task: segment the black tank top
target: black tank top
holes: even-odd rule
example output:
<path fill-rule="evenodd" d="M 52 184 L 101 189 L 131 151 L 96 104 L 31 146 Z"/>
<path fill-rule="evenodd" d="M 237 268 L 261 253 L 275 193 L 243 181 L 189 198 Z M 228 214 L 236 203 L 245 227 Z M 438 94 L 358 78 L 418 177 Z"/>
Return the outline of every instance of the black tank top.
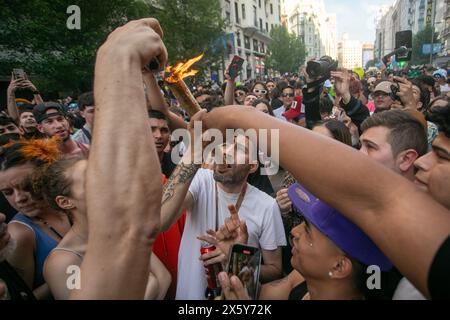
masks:
<path fill-rule="evenodd" d="M 306 281 L 304 281 L 292 289 L 289 295 L 288 300 L 301 300 L 308 292 Z"/>

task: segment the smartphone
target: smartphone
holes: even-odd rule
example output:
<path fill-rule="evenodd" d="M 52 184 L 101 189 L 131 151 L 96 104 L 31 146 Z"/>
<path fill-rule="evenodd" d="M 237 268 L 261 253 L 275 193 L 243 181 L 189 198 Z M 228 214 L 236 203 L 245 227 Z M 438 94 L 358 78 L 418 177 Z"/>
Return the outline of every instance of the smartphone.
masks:
<path fill-rule="evenodd" d="M 13 69 L 14 80 L 15 79 L 27 79 L 27 76 L 24 70 L 22 69 Z"/>
<path fill-rule="evenodd" d="M 255 300 L 257 299 L 261 261 L 261 252 L 259 248 L 254 247 L 241 244 L 234 244 L 231 250 L 227 270 L 229 276 L 235 275 L 238 276 L 246 289 L 251 299 Z"/>
<path fill-rule="evenodd" d="M 243 64 L 245 60 L 239 56 L 235 55 L 228 69 L 228 72 L 231 78 L 234 79 L 237 77 L 242 68 Z"/>

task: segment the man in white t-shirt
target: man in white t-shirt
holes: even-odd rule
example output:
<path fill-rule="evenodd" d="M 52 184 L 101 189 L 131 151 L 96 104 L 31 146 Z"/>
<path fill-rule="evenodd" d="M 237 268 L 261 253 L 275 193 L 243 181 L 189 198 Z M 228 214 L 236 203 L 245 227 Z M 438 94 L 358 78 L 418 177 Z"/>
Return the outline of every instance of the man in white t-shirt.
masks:
<path fill-rule="evenodd" d="M 164 188 L 161 219 L 161 230 L 167 229 L 178 217 L 180 212 L 187 209 L 188 213 L 179 251 L 177 289 L 176 299 L 205 299 L 206 279 L 203 263 L 199 260 L 201 242 L 196 238 L 211 229 L 216 230 L 224 224 L 225 218 L 229 217 L 228 204 L 234 204 L 238 209 L 239 215 L 246 223 L 249 236 L 248 244 L 261 248 L 264 263 L 261 267 L 260 280 L 265 282 L 280 278 L 282 274 L 281 246 L 286 245 L 286 241 L 280 212 L 275 200 L 265 193 L 250 185 L 246 181 L 249 174 L 256 171 L 259 166 L 255 163 L 249 164 L 249 147 L 248 142 L 244 148 L 236 148 L 237 142 L 222 148 L 224 158 L 235 152 L 237 159 L 244 157 L 247 164 L 214 164 L 214 170 L 200 169 L 185 156 L 175 170 Z M 189 148 L 186 155 L 190 154 Z"/>

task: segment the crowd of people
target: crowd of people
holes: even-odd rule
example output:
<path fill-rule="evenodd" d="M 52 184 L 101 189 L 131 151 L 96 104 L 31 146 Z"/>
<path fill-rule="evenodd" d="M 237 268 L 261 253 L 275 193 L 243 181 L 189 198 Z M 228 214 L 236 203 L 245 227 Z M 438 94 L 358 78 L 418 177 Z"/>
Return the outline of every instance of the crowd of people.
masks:
<path fill-rule="evenodd" d="M 155 71 L 146 70 L 147 63 L 157 57 L 161 68 L 168 63 L 162 29 L 154 18 L 129 22 L 113 32 L 98 50 L 93 91 L 80 94 L 75 100 L 44 101 L 30 78 L 11 78 L 6 105 L 0 116 L 0 299 L 206 299 L 208 265 L 221 264 L 225 271 L 233 243 L 257 247 L 262 254 L 257 299 L 397 299 L 450 298 L 450 280 L 448 272 L 450 253 L 450 78 L 444 69 L 425 66 L 420 75 L 386 69 L 364 72 L 335 68 L 321 81 L 311 77 L 304 66 L 298 72 L 267 79 L 250 79 L 241 84 L 226 71 L 224 84 L 196 84 L 191 91 L 202 110 L 190 117 Z M 240 134 L 222 144 L 206 159 L 194 131 L 195 122 L 201 122 L 204 130 L 253 129 L 278 148 L 278 173 L 264 176 L 261 169 L 274 164 L 271 148 L 260 150 L 255 161 L 250 152 L 263 142 Z M 237 276 L 222 272 L 217 275 L 223 299 L 250 299 L 245 286 Z M 380 272 L 379 286 L 368 286 L 374 265 Z M 15 96 L 18 89 L 30 91 L 33 97 L 29 102 Z M 187 130 L 192 136 L 188 141 L 171 134 L 178 129 Z M 214 246 L 213 251 L 201 255 L 202 240 Z M 243 163 L 223 163 L 216 159 L 244 159 Z M 279 133 L 276 140 L 265 129 L 277 129 Z"/>

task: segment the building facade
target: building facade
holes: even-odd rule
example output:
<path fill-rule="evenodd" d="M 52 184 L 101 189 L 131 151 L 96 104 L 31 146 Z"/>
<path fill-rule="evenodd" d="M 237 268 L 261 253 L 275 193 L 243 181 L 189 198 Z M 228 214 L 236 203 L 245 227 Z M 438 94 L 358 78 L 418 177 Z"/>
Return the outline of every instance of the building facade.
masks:
<path fill-rule="evenodd" d="M 366 69 L 366 65 L 369 61 L 374 59 L 374 44 L 372 43 L 363 43 L 362 46 L 362 66 L 365 70 Z"/>
<path fill-rule="evenodd" d="M 227 21 L 226 36 L 226 47 L 224 59 L 224 63 L 225 67 L 229 65 L 234 56 L 237 55 L 245 59 L 242 71 L 238 80 L 243 81 L 252 78 L 264 77 L 268 71 L 265 67 L 265 58 L 268 44 L 271 40 L 270 35 L 270 31 L 281 23 L 281 0 L 221 0 L 222 15 Z M 219 75 L 222 81 L 223 76 Z"/>
<path fill-rule="evenodd" d="M 350 40 L 348 34 L 344 32 L 342 39 L 338 44 L 338 50 L 337 48 L 339 65 L 340 66 L 347 69 L 353 69 L 358 67 L 362 67 L 362 60 L 363 54 L 362 45 L 360 41 L 354 40 Z"/>
<path fill-rule="evenodd" d="M 442 51 L 437 56 L 444 56 L 448 55 L 448 49 L 450 32 L 450 19 L 449 0 L 398 0 L 391 6 L 385 6 L 380 9 L 376 24 L 375 57 L 380 59 L 385 55 L 395 50 L 395 36 L 396 32 L 407 30 L 412 30 L 413 35 L 423 30 L 428 25 L 432 25 L 437 33 L 439 33 L 441 40 L 444 43 Z"/>
<path fill-rule="evenodd" d="M 335 59 L 337 56 L 337 36 L 336 15 L 326 13 L 323 0 L 299 0 L 292 1 L 286 6 L 286 10 L 288 25 L 288 30 L 300 37 L 305 45 L 306 53 L 306 59 L 314 59 L 326 55 L 330 56 Z"/>

